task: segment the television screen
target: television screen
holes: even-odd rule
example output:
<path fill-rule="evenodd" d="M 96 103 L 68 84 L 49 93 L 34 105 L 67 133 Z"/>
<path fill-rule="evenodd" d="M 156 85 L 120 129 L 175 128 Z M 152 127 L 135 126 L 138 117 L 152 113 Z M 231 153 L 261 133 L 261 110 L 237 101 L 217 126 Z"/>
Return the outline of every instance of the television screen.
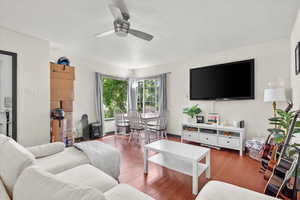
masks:
<path fill-rule="evenodd" d="M 236 62 L 217 65 L 190 69 L 190 100 L 218 100 L 251 99 L 255 99 L 254 88 L 254 59 Z"/>

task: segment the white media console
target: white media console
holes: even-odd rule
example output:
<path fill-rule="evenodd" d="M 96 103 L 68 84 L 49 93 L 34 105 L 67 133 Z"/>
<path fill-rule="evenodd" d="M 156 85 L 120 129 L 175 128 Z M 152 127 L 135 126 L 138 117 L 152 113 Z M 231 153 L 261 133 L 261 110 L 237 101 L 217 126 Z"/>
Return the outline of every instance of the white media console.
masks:
<path fill-rule="evenodd" d="M 244 128 L 238 128 L 229 126 L 215 125 L 211 125 L 203 123 L 204 124 L 196 123 L 182 123 L 182 132 L 181 141 L 185 140 L 199 143 L 212 146 L 224 148 L 232 149 L 240 151 L 241 157 L 243 154 L 245 143 L 245 135 L 246 133 Z"/>

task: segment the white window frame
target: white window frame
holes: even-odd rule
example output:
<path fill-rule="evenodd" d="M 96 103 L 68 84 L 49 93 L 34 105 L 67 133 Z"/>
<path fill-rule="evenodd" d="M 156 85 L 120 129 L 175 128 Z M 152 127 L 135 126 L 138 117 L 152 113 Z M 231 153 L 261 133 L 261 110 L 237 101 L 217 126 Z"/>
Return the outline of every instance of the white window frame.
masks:
<path fill-rule="evenodd" d="M 158 85 L 159 83 L 159 79 L 157 78 L 148 78 L 146 79 L 140 79 L 136 81 L 139 82 L 143 82 L 143 97 L 142 108 L 142 112 L 145 113 L 145 81 L 148 80 L 153 80 L 157 81 Z M 158 97 L 159 87 L 160 87 L 159 85 L 156 91 L 155 89 L 155 104 L 156 102 L 159 107 Z M 138 104 L 138 92 L 137 90 L 136 101 L 137 106 Z M 159 109 L 160 108 L 158 108 L 157 113 Z M 138 88 L 137 89 L 138 91 Z"/>

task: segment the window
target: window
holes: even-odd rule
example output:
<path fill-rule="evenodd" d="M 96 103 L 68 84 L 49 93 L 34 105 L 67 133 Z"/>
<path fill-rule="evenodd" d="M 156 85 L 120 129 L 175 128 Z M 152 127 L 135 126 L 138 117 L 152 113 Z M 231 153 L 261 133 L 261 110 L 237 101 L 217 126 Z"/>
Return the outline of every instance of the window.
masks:
<path fill-rule="evenodd" d="M 137 86 L 138 84 L 137 91 L 137 108 L 139 112 L 147 113 L 148 112 L 157 112 L 159 109 L 159 96 L 158 98 L 159 92 L 159 83 L 158 79 L 147 79 L 143 80 L 139 80 Z"/>
<path fill-rule="evenodd" d="M 126 80 L 119 79 L 115 79 L 108 77 L 104 77 L 103 80 L 103 96 L 104 114 L 104 118 L 106 119 L 110 118 L 114 118 L 114 113 L 117 112 L 127 112 L 127 95 L 128 81 Z"/>

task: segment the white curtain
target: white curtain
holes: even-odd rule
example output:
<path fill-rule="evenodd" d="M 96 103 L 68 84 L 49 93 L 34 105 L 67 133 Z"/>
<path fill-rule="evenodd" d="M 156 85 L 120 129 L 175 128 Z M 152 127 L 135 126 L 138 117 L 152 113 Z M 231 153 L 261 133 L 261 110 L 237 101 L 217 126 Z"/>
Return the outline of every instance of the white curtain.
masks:
<path fill-rule="evenodd" d="M 167 104 L 167 75 L 166 73 L 159 75 L 159 109 L 160 113 L 163 113 L 168 111 Z"/>
<path fill-rule="evenodd" d="M 103 100 L 103 83 L 102 81 L 103 75 L 100 75 L 102 74 L 96 72 L 95 74 L 96 92 L 95 98 L 96 106 L 96 117 L 97 121 L 101 123 L 102 127 L 103 134 L 105 133 L 104 128 L 104 117 Z"/>
<path fill-rule="evenodd" d="M 137 109 L 136 95 L 136 91 L 137 87 L 136 88 L 137 82 L 135 79 L 129 78 L 128 83 L 128 110 L 131 111 L 136 111 Z"/>

